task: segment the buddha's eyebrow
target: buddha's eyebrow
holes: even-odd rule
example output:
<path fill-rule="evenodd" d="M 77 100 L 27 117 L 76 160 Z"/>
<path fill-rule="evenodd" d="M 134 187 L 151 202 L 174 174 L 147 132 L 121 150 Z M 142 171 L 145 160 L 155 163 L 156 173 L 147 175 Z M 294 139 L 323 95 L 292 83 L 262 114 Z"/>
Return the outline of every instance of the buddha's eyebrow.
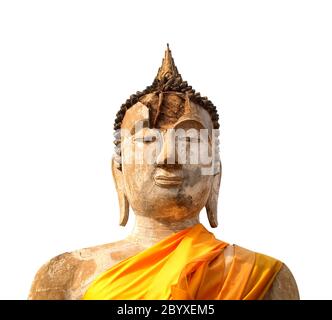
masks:
<path fill-rule="evenodd" d="M 147 118 L 145 119 L 140 119 L 136 121 L 135 121 L 130 130 L 130 134 L 133 135 L 139 131 L 144 128 L 149 128 L 149 119 Z"/>

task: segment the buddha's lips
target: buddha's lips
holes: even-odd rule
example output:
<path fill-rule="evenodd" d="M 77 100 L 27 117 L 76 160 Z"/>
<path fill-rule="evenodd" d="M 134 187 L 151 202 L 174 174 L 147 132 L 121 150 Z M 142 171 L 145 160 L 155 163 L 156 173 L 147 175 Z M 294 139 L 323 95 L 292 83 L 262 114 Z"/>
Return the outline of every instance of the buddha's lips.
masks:
<path fill-rule="evenodd" d="M 158 186 L 165 187 L 172 187 L 177 186 L 181 184 L 183 180 L 182 177 L 178 176 L 170 175 L 156 175 L 154 178 L 155 182 Z"/>

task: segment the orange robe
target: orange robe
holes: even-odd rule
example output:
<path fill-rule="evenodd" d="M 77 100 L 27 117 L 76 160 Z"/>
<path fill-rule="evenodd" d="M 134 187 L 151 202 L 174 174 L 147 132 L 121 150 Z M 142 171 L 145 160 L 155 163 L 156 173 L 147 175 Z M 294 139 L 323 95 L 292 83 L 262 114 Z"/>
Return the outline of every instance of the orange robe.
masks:
<path fill-rule="evenodd" d="M 215 238 L 201 223 L 176 233 L 168 237 L 149 248 L 120 262 L 98 276 L 92 283 L 82 299 L 89 300 L 111 300 L 115 299 L 128 300 L 176 300 L 237 299 L 262 299 L 269 288 L 281 267 L 282 263 L 274 258 L 247 250 L 238 246 L 234 246 L 234 255 L 227 274 L 224 274 L 225 267 L 224 250 L 228 244 Z"/>

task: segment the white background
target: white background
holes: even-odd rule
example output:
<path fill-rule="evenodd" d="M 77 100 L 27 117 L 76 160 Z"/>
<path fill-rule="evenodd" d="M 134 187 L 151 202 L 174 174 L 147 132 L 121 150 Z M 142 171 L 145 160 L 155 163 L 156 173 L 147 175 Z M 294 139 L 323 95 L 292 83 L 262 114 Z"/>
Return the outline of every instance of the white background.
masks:
<path fill-rule="evenodd" d="M 131 94 L 150 85 L 159 67 L 168 41 L 181 75 L 197 90 L 209 97 L 218 108 L 221 118 L 223 176 L 219 207 L 220 226 L 214 231 L 218 238 L 276 257 L 285 262 L 293 272 L 303 299 L 331 299 L 332 278 L 331 274 L 332 156 L 331 146 L 332 128 L 332 3 L 328 1 L 116 1 L 0 1 L 0 216 L 0 299 L 26 299 L 35 272 L 44 262 L 63 252 L 122 239 L 133 226 L 133 216 L 126 228 L 118 227 L 118 205 L 109 165 L 113 150 L 112 138 L 114 117 L 120 106 Z M 207 219 L 202 211 L 202 221 L 207 227 Z"/>

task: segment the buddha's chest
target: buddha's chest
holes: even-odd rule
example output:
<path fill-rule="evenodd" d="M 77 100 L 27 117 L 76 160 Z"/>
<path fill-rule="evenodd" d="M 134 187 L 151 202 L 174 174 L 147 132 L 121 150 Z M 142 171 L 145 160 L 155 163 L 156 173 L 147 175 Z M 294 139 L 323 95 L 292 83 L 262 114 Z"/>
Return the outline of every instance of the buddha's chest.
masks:
<path fill-rule="evenodd" d="M 87 256 L 82 255 L 80 258 L 81 260 L 80 264 L 77 267 L 72 273 L 71 278 L 67 286 L 66 299 L 71 300 L 78 300 L 82 299 L 86 291 L 95 279 L 101 274 L 111 268 L 115 265 L 128 258 L 136 254 L 138 249 L 134 248 L 128 248 L 128 246 L 125 250 L 121 248 L 113 248 L 110 250 L 101 250 Z"/>

